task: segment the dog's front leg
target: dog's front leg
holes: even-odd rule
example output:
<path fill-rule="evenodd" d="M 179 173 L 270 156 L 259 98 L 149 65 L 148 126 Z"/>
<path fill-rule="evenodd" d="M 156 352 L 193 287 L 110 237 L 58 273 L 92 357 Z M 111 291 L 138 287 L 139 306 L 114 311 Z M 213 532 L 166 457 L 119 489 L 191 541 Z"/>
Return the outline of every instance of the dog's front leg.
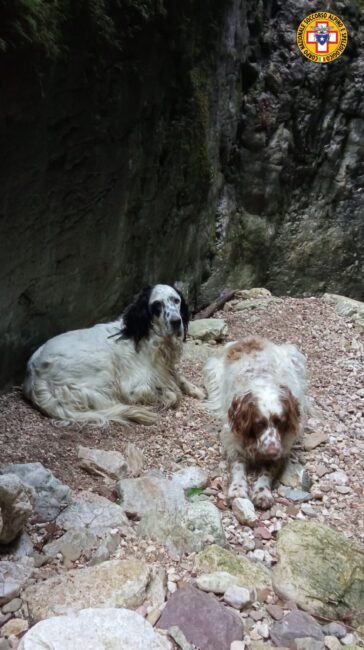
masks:
<path fill-rule="evenodd" d="M 183 375 L 177 374 L 177 382 L 179 386 L 183 393 L 194 398 L 202 400 L 204 399 L 205 395 L 202 389 L 199 388 L 185 378 Z"/>
<path fill-rule="evenodd" d="M 248 487 L 246 466 L 245 463 L 237 460 L 236 460 L 231 463 L 230 482 L 228 492 L 228 497 L 231 501 L 236 498 L 248 498 Z"/>
<path fill-rule="evenodd" d="M 263 469 L 254 484 L 252 491 L 252 500 L 255 506 L 264 510 L 269 509 L 274 503 L 274 498 L 272 494 L 272 485 L 276 472 L 268 469 Z"/>

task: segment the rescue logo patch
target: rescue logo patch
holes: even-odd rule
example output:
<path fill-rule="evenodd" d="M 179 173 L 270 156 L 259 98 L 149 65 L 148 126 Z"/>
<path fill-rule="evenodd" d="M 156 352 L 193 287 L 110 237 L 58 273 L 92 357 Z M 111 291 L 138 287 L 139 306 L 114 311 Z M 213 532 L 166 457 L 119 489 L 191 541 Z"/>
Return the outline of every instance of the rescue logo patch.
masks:
<path fill-rule="evenodd" d="M 317 12 L 309 15 L 301 22 L 297 30 L 297 44 L 303 56 L 312 61 L 318 63 L 328 63 L 340 57 L 347 45 L 348 41 L 348 33 L 344 24 L 340 18 L 330 12 Z"/>

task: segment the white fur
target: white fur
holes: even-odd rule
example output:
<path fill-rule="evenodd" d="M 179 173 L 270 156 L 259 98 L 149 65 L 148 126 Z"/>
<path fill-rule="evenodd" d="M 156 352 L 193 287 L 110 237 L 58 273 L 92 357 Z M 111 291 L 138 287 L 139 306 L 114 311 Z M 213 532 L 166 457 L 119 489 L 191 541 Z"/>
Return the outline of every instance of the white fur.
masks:
<path fill-rule="evenodd" d="M 136 348 L 133 338 L 121 339 L 118 335 L 123 328 L 123 319 L 85 329 L 72 331 L 55 337 L 40 347 L 29 360 L 23 389 L 25 396 L 47 415 L 69 421 L 88 422 L 102 426 L 112 420 L 126 424 L 131 421 L 152 425 L 158 416 L 144 405 L 157 404 L 165 407 L 176 406 L 183 392 L 199 398 L 203 398 L 203 392 L 179 375 L 176 368 L 182 354 L 182 334 L 172 335 L 170 327 L 170 317 L 179 317 L 178 293 L 166 285 L 156 285 L 151 292 L 150 303 L 157 299 L 164 305 L 163 314 L 159 317 L 154 318 L 149 338 L 143 338 Z"/>
<path fill-rule="evenodd" d="M 231 468 L 231 480 L 228 494 L 230 498 L 247 495 L 247 481 L 246 476 L 247 462 L 259 462 L 259 456 L 251 456 L 247 450 L 242 447 L 241 440 L 232 433 L 227 413 L 235 397 L 242 398 L 251 393 L 256 401 L 260 414 L 269 419 L 271 414 L 282 415 L 282 386 L 287 386 L 298 402 L 300 410 L 299 431 L 289 433 L 284 446 L 276 429 L 271 424 L 263 431 L 257 441 L 257 451 L 277 450 L 277 458 L 270 471 L 263 469 L 253 489 L 252 496 L 255 504 L 264 508 L 269 507 L 272 502 L 270 487 L 274 472 L 279 466 L 278 460 L 286 458 L 294 441 L 303 429 L 306 410 L 306 363 L 304 357 L 297 347 L 291 344 L 277 345 L 270 341 L 259 337 L 253 337 L 263 348 L 243 353 L 234 361 L 228 359 L 229 350 L 238 342 L 232 342 L 225 345 L 223 357 L 218 358 L 214 357 L 209 359 L 204 368 L 204 379 L 208 394 L 207 407 L 216 413 L 222 422 L 221 441 Z"/>

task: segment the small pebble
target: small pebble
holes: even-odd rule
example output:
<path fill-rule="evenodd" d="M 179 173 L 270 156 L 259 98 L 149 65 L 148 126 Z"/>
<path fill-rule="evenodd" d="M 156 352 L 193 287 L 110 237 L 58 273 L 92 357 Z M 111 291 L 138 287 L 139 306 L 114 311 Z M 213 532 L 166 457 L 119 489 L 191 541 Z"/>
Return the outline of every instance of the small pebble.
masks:
<path fill-rule="evenodd" d="M 348 633 L 348 634 L 341 638 L 341 643 L 344 645 L 355 645 L 356 643 L 356 636 L 352 633 Z"/>
<path fill-rule="evenodd" d="M 333 636 L 325 636 L 324 640 L 325 646 L 328 650 L 340 650 L 341 646 L 340 640 L 335 636 L 331 635 Z"/>
<path fill-rule="evenodd" d="M 236 609 L 241 609 L 252 603 L 252 600 L 250 591 L 247 588 L 234 586 L 228 588 L 225 592 L 223 597 L 225 602 Z"/>
<path fill-rule="evenodd" d="M 282 608 L 276 605 L 272 604 L 266 606 L 266 610 L 271 617 L 275 620 L 277 620 L 277 621 L 282 619 L 284 615 L 284 612 Z"/>
<path fill-rule="evenodd" d="M 257 549 L 252 552 L 252 557 L 256 560 L 262 562 L 263 562 L 265 558 L 265 554 L 264 550 L 260 549 Z"/>
<path fill-rule="evenodd" d="M 314 518 L 312 517 L 317 517 L 317 511 L 309 504 L 304 504 L 301 506 L 301 510 L 303 514 L 309 517 Z"/>
<path fill-rule="evenodd" d="M 245 642 L 243 641 L 233 641 L 230 645 L 230 650 L 245 650 Z"/>
<path fill-rule="evenodd" d="M 7 603 L 2 607 L 2 612 L 5 614 L 9 613 L 13 613 L 19 610 L 22 605 L 22 600 L 19 598 L 14 598 L 14 599 Z"/>

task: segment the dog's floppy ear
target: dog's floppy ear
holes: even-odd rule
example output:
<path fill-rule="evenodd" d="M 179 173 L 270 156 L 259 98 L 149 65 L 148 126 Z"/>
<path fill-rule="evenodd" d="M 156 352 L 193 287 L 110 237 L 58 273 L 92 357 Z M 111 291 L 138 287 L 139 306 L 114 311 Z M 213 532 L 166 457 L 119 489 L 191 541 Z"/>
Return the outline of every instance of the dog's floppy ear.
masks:
<path fill-rule="evenodd" d="M 137 349 L 138 345 L 143 338 L 148 338 L 151 329 L 152 317 L 149 307 L 149 303 L 152 287 L 148 286 L 143 289 L 137 296 L 134 302 L 126 308 L 123 314 L 123 320 L 122 339 L 133 339 Z"/>
<path fill-rule="evenodd" d="M 189 322 L 190 318 L 189 309 L 187 304 L 182 293 L 182 292 L 175 288 L 175 289 L 179 295 L 181 300 L 180 312 L 184 328 L 184 341 L 186 340 Z"/>

